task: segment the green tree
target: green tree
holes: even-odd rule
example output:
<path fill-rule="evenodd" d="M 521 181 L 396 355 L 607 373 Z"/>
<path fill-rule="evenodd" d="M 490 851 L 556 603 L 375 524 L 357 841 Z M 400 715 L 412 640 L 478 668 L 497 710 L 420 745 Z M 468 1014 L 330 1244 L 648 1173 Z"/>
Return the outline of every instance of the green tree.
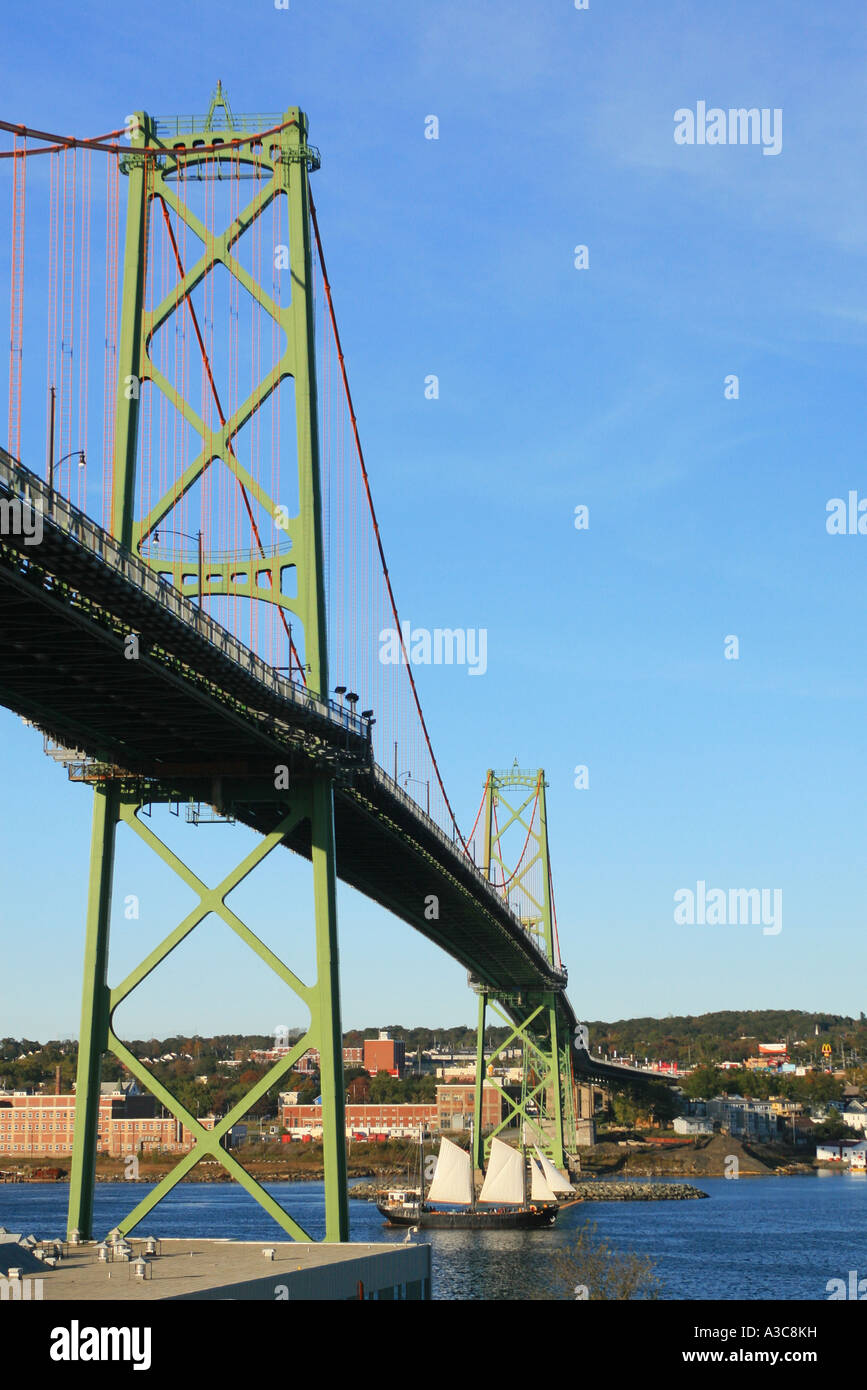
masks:
<path fill-rule="evenodd" d="M 393 1078 L 388 1072 L 381 1071 L 371 1080 L 370 1093 L 370 1100 L 372 1104 L 397 1103 L 402 1099 L 402 1085 L 398 1078 Z"/>
<path fill-rule="evenodd" d="M 815 1125 L 811 1136 L 819 1142 L 838 1142 L 845 1139 L 854 1139 L 860 1137 L 846 1125 L 838 1113 L 832 1112 L 825 1120 Z"/>
<path fill-rule="evenodd" d="M 716 1096 L 726 1087 L 725 1074 L 714 1066 L 704 1065 L 696 1067 L 692 1073 L 682 1081 L 682 1089 L 685 1095 L 691 1099 L 707 1099 Z"/>
<path fill-rule="evenodd" d="M 646 1106 L 653 1121 L 663 1126 L 669 1126 L 682 1107 L 670 1087 L 664 1083 L 652 1083 L 647 1089 Z"/>
<path fill-rule="evenodd" d="M 619 1125 L 632 1129 L 637 1123 L 639 1118 L 639 1105 L 633 1091 L 624 1090 L 611 1094 L 611 1112 L 613 1120 Z"/>

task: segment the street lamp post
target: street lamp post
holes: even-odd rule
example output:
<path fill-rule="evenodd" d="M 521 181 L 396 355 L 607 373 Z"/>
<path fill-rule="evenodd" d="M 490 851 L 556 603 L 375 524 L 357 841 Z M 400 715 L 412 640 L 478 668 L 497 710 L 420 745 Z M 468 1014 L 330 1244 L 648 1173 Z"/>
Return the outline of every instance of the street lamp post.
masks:
<path fill-rule="evenodd" d="M 429 817 L 430 813 L 430 779 L 417 779 L 411 776 L 409 771 L 400 775 L 406 785 L 410 782 L 419 785 L 424 785 L 426 788 L 426 812 Z"/>
<path fill-rule="evenodd" d="M 77 456 L 79 469 L 86 468 L 86 458 L 84 450 L 77 449 L 63 456 L 54 464 L 53 458 L 49 478 L 49 495 L 53 500 L 54 488 L 54 477 L 64 462 Z"/>
<path fill-rule="evenodd" d="M 56 399 L 56 389 L 52 384 L 49 388 L 50 408 L 47 473 L 50 489 L 53 484 L 54 454 L 55 415 Z"/>
<path fill-rule="evenodd" d="M 159 545 L 159 536 L 161 531 L 195 541 L 197 545 L 198 561 L 198 607 L 202 609 L 203 599 L 203 534 L 200 528 L 195 536 L 173 528 L 166 528 L 161 526 L 153 531 L 153 540 L 155 545 Z"/>
<path fill-rule="evenodd" d="M 86 458 L 84 449 L 74 449 L 56 461 L 54 456 L 55 440 L 56 389 L 53 385 L 49 387 L 50 401 L 50 414 L 48 444 L 47 476 L 50 504 L 52 505 L 53 499 L 55 474 L 64 462 L 76 456 L 79 461 L 78 467 L 83 469 L 86 465 Z"/>

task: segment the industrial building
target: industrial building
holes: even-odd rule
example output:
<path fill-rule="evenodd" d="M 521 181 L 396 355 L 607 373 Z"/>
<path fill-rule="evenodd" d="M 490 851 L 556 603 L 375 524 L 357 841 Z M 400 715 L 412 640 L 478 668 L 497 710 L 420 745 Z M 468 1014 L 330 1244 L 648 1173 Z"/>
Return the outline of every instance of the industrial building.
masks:
<path fill-rule="evenodd" d="M 181 1122 L 164 1114 L 155 1097 L 140 1093 L 134 1083 L 103 1083 L 100 1096 L 97 1147 L 98 1153 L 114 1157 L 124 1157 L 152 1152 L 187 1152 L 193 1147 L 193 1136 Z M 21 1157 L 70 1154 L 72 1150 L 74 1126 L 75 1096 L 42 1093 L 0 1092 L 0 1154 Z M 198 1119 L 203 1128 L 214 1128 L 215 1116 L 209 1115 Z"/>

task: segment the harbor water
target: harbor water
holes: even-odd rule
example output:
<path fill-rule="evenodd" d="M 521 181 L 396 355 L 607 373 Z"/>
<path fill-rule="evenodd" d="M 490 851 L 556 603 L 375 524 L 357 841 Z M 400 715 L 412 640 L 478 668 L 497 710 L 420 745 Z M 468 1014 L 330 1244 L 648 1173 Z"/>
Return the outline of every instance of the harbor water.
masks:
<path fill-rule="evenodd" d="M 583 1202 L 563 1212 L 553 1228 L 539 1231 L 426 1231 L 419 1234 L 432 1245 L 434 1297 L 441 1300 L 514 1300 L 573 1296 L 567 1287 L 551 1288 L 551 1253 L 568 1249 L 588 1221 L 614 1250 L 652 1259 L 663 1299 L 827 1300 L 829 1280 L 867 1277 L 867 1175 L 822 1174 L 809 1176 L 694 1180 L 694 1185 L 709 1194 L 710 1201 Z M 278 1228 L 249 1195 L 232 1183 L 180 1183 L 133 1234 L 165 1236 L 204 1236 L 269 1241 L 279 1237 Z M 46 1238 L 65 1233 L 68 1186 L 63 1183 L 20 1183 L 0 1186 L 0 1223 L 9 1230 Z M 324 1191 L 322 1183 L 273 1183 L 266 1188 L 316 1240 L 324 1235 Z M 144 1196 L 148 1186 L 119 1182 L 97 1184 L 95 1200 L 95 1230 L 103 1236 Z M 403 1241 L 407 1232 L 386 1227 L 373 1202 L 350 1202 L 351 1239 L 361 1242 Z"/>

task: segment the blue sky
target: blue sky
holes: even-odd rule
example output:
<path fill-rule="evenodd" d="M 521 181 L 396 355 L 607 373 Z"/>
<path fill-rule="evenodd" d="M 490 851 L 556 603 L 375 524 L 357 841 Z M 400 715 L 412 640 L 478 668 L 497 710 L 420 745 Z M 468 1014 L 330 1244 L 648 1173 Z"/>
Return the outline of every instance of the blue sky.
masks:
<path fill-rule="evenodd" d="M 487 766 L 545 766 L 560 936 L 578 1016 L 607 1018 L 728 1008 L 799 1007 L 857 1014 L 865 1006 L 864 837 L 865 694 L 864 613 L 867 536 L 828 536 L 826 502 L 863 490 L 865 279 L 863 10 L 847 0 L 830 10 L 795 0 L 710 7 L 561 0 L 404 4 L 325 3 L 152 4 L 140 28 L 106 5 L 47 1 L 37 37 L 23 13 L 4 20 L 3 117 L 49 130 L 93 135 L 142 107 L 158 115 L 204 110 L 218 77 L 237 112 L 305 108 L 324 161 L 313 182 L 363 440 L 401 613 L 417 625 L 488 629 L 488 672 L 474 680 L 461 667 L 420 669 L 419 686 L 451 798 L 466 824 L 474 816 Z M 2 1034 L 77 1035 L 90 798 L 44 758 L 36 735 L 2 712 Z M 340 899 L 344 1025 L 451 1024 L 475 1017 L 463 970 L 380 910 L 346 891 Z M 209 922 L 118 1019 L 128 1036 L 257 1028 L 304 1021 L 298 1007 Z M 120 852 L 112 976 L 173 926 L 186 901 L 149 861 Z M 275 863 L 244 890 L 248 921 L 301 972 L 308 957 L 304 865 Z M 697 104 L 782 110 L 782 152 L 766 157 L 759 146 L 677 146 L 673 113 Z M 702 880 L 712 887 L 782 889 L 783 928 L 675 924 L 673 894 Z M 182 829 L 183 851 L 213 878 L 248 850 L 245 831 Z M 141 921 L 123 921 L 123 896 L 141 895 Z M 576 505 L 590 507 L 589 530 L 573 527 Z M 439 376 L 440 399 L 425 400 L 424 378 Z M 589 767 L 589 789 L 573 787 L 575 765 Z M 724 379 L 737 373 L 740 398 L 724 399 Z M 427 115 L 439 117 L 439 140 L 423 138 Z M 739 660 L 724 659 L 724 639 L 739 637 Z M 577 244 L 589 247 L 589 269 L 574 268 Z"/>

